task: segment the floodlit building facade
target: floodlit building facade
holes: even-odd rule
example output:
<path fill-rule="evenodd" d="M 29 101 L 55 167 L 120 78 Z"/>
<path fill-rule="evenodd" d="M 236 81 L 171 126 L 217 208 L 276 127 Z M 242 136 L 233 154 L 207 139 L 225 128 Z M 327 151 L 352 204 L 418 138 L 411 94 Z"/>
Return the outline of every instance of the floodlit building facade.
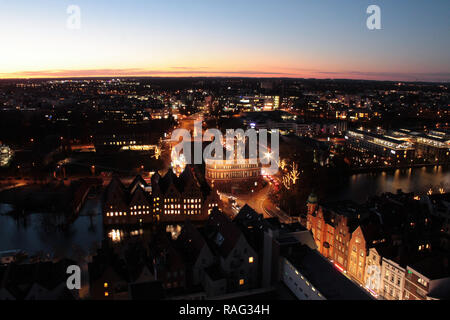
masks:
<path fill-rule="evenodd" d="M 187 219 L 195 221 L 202 220 L 206 220 L 213 209 L 218 206 L 218 195 L 205 186 L 201 186 L 191 171 L 191 167 L 186 167 L 185 171 L 178 178 L 171 169 L 162 177 L 158 172 L 152 176 L 150 186 L 139 175 L 127 189 L 117 177 L 114 177 L 107 188 L 105 193 L 103 209 L 104 223 L 108 225 L 135 224 L 143 224 L 157 222 L 181 222 Z"/>
<path fill-rule="evenodd" d="M 360 152 L 371 154 L 388 159 L 402 161 L 409 161 L 415 157 L 415 150 L 412 143 L 408 141 L 399 140 L 394 138 L 367 131 L 357 130 L 348 130 L 345 136 L 347 146 L 351 149 Z"/>

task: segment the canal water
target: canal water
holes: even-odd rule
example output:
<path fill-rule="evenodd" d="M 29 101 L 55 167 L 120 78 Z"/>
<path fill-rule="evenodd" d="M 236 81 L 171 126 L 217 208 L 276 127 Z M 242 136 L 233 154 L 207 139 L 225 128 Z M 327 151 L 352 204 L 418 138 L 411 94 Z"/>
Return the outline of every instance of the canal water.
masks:
<path fill-rule="evenodd" d="M 41 252 L 45 254 L 53 253 L 70 257 L 81 252 L 88 254 L 97 245 L 101 243 L 103 236 L 103 229 L 102 218 L 100 214 L 101 207 L 99 201 L 88 200 L 81 214 L 68 230 L 62 231 L 54 230 L 48 227 L 45 222 L 46 214 L 42 213 L 36 213 L 28 215 L 25 220 L 21 219 L 17 220 L 5 213 L 13 209 L 8 205 L 4 204 L 0 204 L 0 251 L 13 250 L 17 249 L 22 250 L 31 255 Z M 90 216 L 84 214 L 90 210 L 94 210 L 95 214 Z"/>
<path fill-rule="evenodd" d="M 352 200 L 359 203 L 365 202 L 368 197 L 378 195 L 385 192 L 390 192 L 395 193 L 399 188 L 404 192 L 413 192 L 419 194 L 426 194 L 431 188 L 433 193 L 439 192 L 439 188 L 443 188 L 446 192 L 450 192 L 450 169 L 439 166 L 433 167 L 426 167 L 410 169 L 400 169 L 389 171 L 385 171 L 373 173 L 358 173 L 345 178 L 340 185 L 327 196 L 328 200 L 332 201 L 343 200 Z"/>
<path fill-rule="evenodd" d="M 26 221 L 17 221 L 6 214 L 12 207 L 0 203 L 0 251 L 19 249 L 25 251 L 31 255 L 38 252 L 49 253 L 56 253 L 70 257 L 77 252 L 89 253 L 100 244 L 105 234 L 113 241 L 119 241 L 125 236 L 123 230 L 104 230 L 101 214 L 101 204 L 99 200 L 89 199 L 83 209 L 80 216 L 66 232 L 56 231 L 50 231 L 44 227 L 42 221 L 45 214 L 36 213 L 27 217 Z M 441 186 L 446 192 L 450 192 L 450 170 L 440 167 L 430 167 L 371 173 L 365 173 L 355 174 L 347 177 L 337 189 L 330 193 L 328 200 L 352 200 L 358 202 L 364 202 L 368 196 L 377 195 L 384 192 L 396 192 L 399 188 L 406 192 L 425 193 L 432 187 L 435 193 Z M 175 234 L 181 229 L 177 226 L 168 226 L 166 230 Z M 140 236 L 145 230 L 139 229 L 127 233 L 132 236 Z M 90 216 L 86 213 L 95 213 Z"/>

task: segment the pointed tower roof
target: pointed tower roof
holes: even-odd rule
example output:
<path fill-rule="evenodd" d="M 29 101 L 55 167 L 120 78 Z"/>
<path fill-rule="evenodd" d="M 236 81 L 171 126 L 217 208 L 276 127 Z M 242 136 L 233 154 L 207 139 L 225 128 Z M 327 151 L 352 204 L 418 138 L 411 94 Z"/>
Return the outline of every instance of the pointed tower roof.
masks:
<path fill-rule="evenodd" d="M 318 202 L 318 198 L 316 194 L 312 191 L 307 200 L 307 203 L 312 204 L 317 204 Z"/>
<path fill-rule="evenodd" d="M 209 239 L 210 239 L 215 246 L 219 253 L 224 257 L 228 256 L 235 246 L 239 239 L 242 234 L 239 228 L 224 214 L 216 208 L 214 208 L 209 218 L 206 226 Z"/>
<path fill-rule="evenodd" d="M 161 192 L 159 184 L 161 177 L 162 176 L 158 173 L 160 172 L 156 172 L 151 178 L 152 193 L 155 195 L 160 193 Z"/>
<path fill-rule="evenodd" d="M 118 177 L 114 176 L 106 189 L 104 205 L 107 207 L 111 208 L 126 210 L 127 206 L 127 198 L 125 188 L 122 183 Z"/>
<path fill-rule="evenodd" d="M 148 186 L 147 182 L 143 179 L 141 175 L 137 175 L 133 181 L 129 186 L 128 189 L 131 194 L 134 193 L 134 192 L 138 186 L 142 188 L 144 188 Z"/>
<path fill-rule="evenodd" d="M 131 195 L 131 199 L 129 205 L 132 206 L 136 205 L 140 205 L 144 204 L 145 205 L 150 206 L 150 202 L 146 193 L 140 186 L 137 186 L 134 193 Z"/>
<path fill-rule="evenodd" d="M 160 179 L 159 180 L 159 185 L 161 192 L 165 194 L 171 186 L 172 185 L 174 185 L 176 188 L 175 183 L 175 182 L 177 178 L 175 174 L 171 168 L 169 168 L 168 172 Z"/>
<path fill-rule="evenodd" d="M 183 250 L 186 254 L 187 260 L 192 261 L 196 261 L 201 252 L 203 248 L 207 244 L 205 240 L 201 234 L 193 224 L 188 220 L 184 224 L 182 231 L 177 239 L 177 243 Z"/>

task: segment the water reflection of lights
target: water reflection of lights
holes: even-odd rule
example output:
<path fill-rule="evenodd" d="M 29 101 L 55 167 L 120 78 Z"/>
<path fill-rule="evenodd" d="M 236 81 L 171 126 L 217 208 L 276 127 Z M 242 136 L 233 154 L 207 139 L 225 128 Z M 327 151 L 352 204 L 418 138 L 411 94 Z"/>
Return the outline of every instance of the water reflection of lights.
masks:
<path fill-rule="evenodd" d="M 113 242 L 116 243 L 122 242 L 125 238 L 126 235 L 126 237 L 130 236 L 132 237 L 141 236 L 145 233 L 143 229 L 138 229 L 130 231 L 125 231 L 118 229 L 112 229 L 108 234 L 109 239 Z"/>
<path fill-rule="evenodd" d="M 140 230 L 135 230 L 130 232 L 131 237 L 132 236 L 136 236 L 143 235 L 143 229 L 138 229 Z"/>
<path fill-rule="evenodd" d="M 108 235 L 110 239 L 114 242 L 121 242 L 121 241 L 123 238 L 123 231 L 114 229 L 110 231 Z"/>
<path fill-rule="evenodd" d="M 0 145 L 0 166 L 4 167 L 8 166 L 12 158 L 14 153 L 8 146 Z"/>
<path fill-rule="evenodd" d="M 173 240 L 176 240 L 180 234 L 182 229 L 180 225 L 167 225 L 166 228 L 166 232 L 170 233 Z"/>

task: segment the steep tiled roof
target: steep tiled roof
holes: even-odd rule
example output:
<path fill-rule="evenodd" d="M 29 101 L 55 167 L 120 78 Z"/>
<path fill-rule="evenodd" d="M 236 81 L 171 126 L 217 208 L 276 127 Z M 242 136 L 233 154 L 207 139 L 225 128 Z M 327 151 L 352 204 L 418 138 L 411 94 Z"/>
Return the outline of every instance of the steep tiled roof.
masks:
<path fill-rule="evenodd" d="M 227 257 L 236 245 L 242 233 L 238 227 L 228 219 L 229 218 L 216 208 L 214 208 L 207 222 L 206 229 L 207 234 L 209 239 L 214 245 L 215 249 L 219 252 L 222 257 Z"/>
<path fill-rule="evenodd" d="M 189 220 L 186 221 L 180 234 L 176 241 L 178 246 L 182 249 L 185 254 L 186 258 L 190 261 L 194 263 L 196 261 L 202 250 L 207 244 L 205 240 L 201 234 L 193 224 Z"/>
<path fill-rule="evenodd" d="M 134 284 L 130 284 L 129 288 L 130 294 L 132 300 L 160 300 L 164 298 L 164 290 L 161 282 L 157 281 L 151 281 L 153 282 L 138 283 Z"/>
<path fill-rule="evenodd" d="M 137 187 L 139 187 L 144 188 L 148 186 L 147 182 L 143 179 L 141 175 L 137 175 L 131 184 L 129 185 L 128 190 L 130 194 L 133 194 Z"/>
<path fill-rule="evenodd" d="M 148 192 L 147 194 L 140 186 L 137 186 L 134 192 L 131 196 L 129 204 L 131 206 L 135 204 L 144 205 L 146 205 L 150 206 L 151 202 L 151 201 L 148 196 Z"/>
<path fill-rule="evenodd" d="M 105 206 L 109 206 L 110 205 L 121 208 L 126 209 L 128 201 L 127 197 L 127 193 L 122 183 L 118 177 L 113 177 L 111 181 L 106 189 L 105 196 Z"/>
<path fill-rule="evenodd" d="M 184 260 L 181 254 L 176 250 L 167 234 L 161 229 L 155 233 L 151 242 L 150 243 L 150 255 L 154 263 L 156 263 L 158 269 L 163 269 L 167 271 L 175 271 L 180 269 L 184 267 Z"/>
<path fill-rule="evenodd" d="M 27 295 L 33 284 L 37 284 L 48 290 L 52 290 L 61 284 L 66 282 L 67 278 L 66 270 L 69 265 L 75 265 L 75 262 L 67 259 L 63 259 L 55 263 L 49 261 L 30 264 L 20 264 L 12 263 L 6 266 L 0 268 L 0 288 L 4 288 L 17 299 L 20 300 L 24 299 Z M 73 298 L 73 295 L 69 295 Z"/>

